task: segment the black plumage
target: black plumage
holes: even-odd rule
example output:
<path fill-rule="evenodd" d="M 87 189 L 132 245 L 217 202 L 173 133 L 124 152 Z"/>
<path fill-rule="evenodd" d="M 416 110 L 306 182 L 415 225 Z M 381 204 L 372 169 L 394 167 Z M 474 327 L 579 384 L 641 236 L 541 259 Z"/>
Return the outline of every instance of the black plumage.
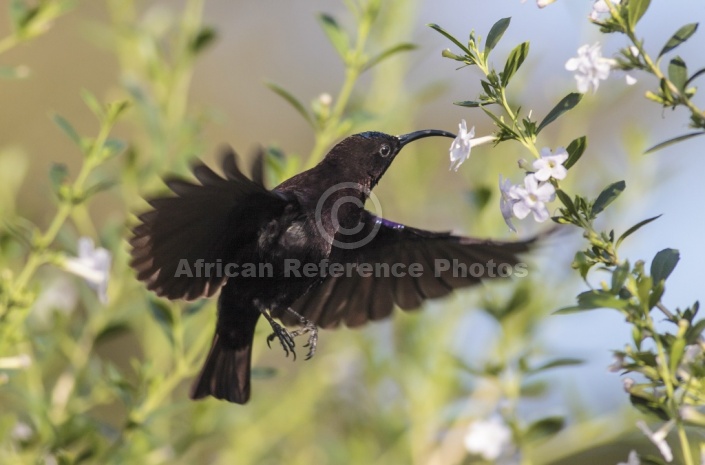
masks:
<path fill-rule="evenodd" d="M 310 357 L 315 349 L 317 327 L 332 328 L 342 323 L 354 327 L 390 316 L 395 305 L 404 310 L 417 308 L 427 299 L 442 297 L 457 289 L 480 283 L 481 278 L 473 275 L 457 276 L 452 267 L 439 272 L 436 260 L 457 260 L 467 265 L 492 263 L 511 267 L 519 262 L 518 254 L 527 251 L 535 239 L 512 242 L 495 242 L 412 228 L 377 217 L 363 208 L 364 201 L 404 145 L 414 140 L 430 136 L 455 137 L 450 132 L 430 130 L 395 136 L 374 132 L 353 135 L 338 143 L 316 167 L 293 177 L 270 191 L 262 185 L 260 169 L 251 181 L 239 170 L 234 153 L 227 150 L 222 163 L 223 178 L 201 163 L 192 169 L 198 183 L 175 179 L 165 181 L 175 195 L 150 200 L 151 210 L 141 215 L 132 240 L 132 265 L 149 289 L 168 299 L 194 299 L 211 296 L 220 290 L 216 334 L 204 366 L 192 389 L 192 399 L 210 396 L 244 404 L 250 397 L 250 360 L 255 327 L 260 316 L 265 316 L 275 332 L 267 341 L 278 338 L 287 352 L 294 350 L 293 337 L 309 332 Z M 236 264 L 241 271 L 245 264 L 264 265 L 255 276 L 243 272 L 230 277 L 218 272 L 195 274 L 192 269 L 200 259 L 204 263 Z M 330 274 L 332 263 L 350 267 L 351 272 Z M 290 333 L 272 319 L 277 318 L 285 325 L 300 325 L 304 328 Z M 371 276 L 358 272 L 360 264 L 369 264 L 374 269 Z M 419 264 L 423 272 L 414 276 L 408 271 L 411 264 Z M 310 275 L 301 272 L 307 263 L 318 271 Z M 407 274 L 394 276 L 390 268 L 395 265 Z M 299 263 L 298 274 L 290 272 L 292 263 Z M 185 264 L 189 265 L 191 276 L 183 274 Z"/>

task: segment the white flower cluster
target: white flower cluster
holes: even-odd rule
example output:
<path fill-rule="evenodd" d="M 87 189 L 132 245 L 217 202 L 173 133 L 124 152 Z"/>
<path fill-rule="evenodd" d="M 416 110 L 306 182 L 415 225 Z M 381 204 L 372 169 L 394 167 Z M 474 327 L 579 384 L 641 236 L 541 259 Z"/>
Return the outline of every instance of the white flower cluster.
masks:
<path fill-rule="evenodd" d="M 583 45 L 578 50 L 578 56 L 570 59 L 566 62 L 565 67 L 568 71 L 574 71 L 579 93 L 586 93 L 591 90 L 595 92 L 598 88 L 600 80 L 606 80 L 609 76 L 612 67 L 616 64 L 615 60 L 603 57 L 601 53 L 601 47 L 598 43 L 591 45 Z"/>
<path fill-rule="evenodd" d="M 542 148 L 541 153 L 541 158 L 534 161 L 532 166 L 535 172 L 527 174 L 522 185 L 512 185 L 508 179 L 503 179 L 500 174 L 499 187 L 501 192 L 500 209 L 505 222 L 512 231 L 517 232 L 511 220 L 513 216 L 524 220 L 530 213 L 537 222 L 543 222 L 549 219 L 550 215 L 546 204 L 555 199 L 555 189 L 550 182 L 551 178 L 561 180 L 567 176 L 567 169 L 562 165 L 568 158 L 568 154 L 565 148 L 560 147 L 554 153 L 548 148 Z"/>
<path fill-rule="evenodd" d="M 500 458 L 504 458 L 511 455 L 512 448 L 512 432 L 500 415 L 494 415 L 488 418 L 475 421 L 470 424 L 464 439 L 464 443 L 466 450 L 472 454 L 477 455 L 488 461 L 492 461 L 497 464 Z"/>
<path fill-rule="evenodd" d="M 590 19 L 594 21 L 598 21 L 602 15 L 610 13 L 609 7 L 605 0 L 596 0 L 593 5 L 593 9 L 590 15 Z M 621 2 L 621 0 L 611 0 L 612 5 L 615 6 L 619 5 Z"/>

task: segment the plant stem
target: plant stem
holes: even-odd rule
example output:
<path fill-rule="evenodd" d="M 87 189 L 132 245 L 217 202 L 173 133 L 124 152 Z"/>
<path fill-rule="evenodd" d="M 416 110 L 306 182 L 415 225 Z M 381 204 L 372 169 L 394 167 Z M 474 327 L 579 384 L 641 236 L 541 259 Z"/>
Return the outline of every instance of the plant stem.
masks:
<path fill-rule="evenodd" d="M 685 461 L 685 465 L 695 465 L 693 460 L 690 446 L 680 414 L 677 401 L 675 397 L 675 389 L 673 383 L 673 378 L 661 339 L 657 335 L 653 320 L 648 312 L 646 312 L 646 320 L 650 331 L 654 334 L 653 338 L 658 352 L 658 368 L 666 390 L 667 400 L 671 418 L 675 421 L 682 453 Z"/>
<path fill-rule="evenodd" d="M 15 35 L 10 35 L 12 36 L 5 37 L 4 39 L 0 40 L 0 54 L 1 54 L 16 46 L 19 42 L 19 41 Z"/>
<path fill-rule="evenodd" d="M 345 60 L 346 68 L 345 79 L 333 106 L 330 116 L 321 131 L 317 132 L 314 146 L 308 158 L 305 168 L 309 169 L 316 165 L 323 157 L 326 150 L 339 135 L 341 121 L 359 77 L 365 65 L 363 56 L 371 28 L 371 18 L 364 13 L 359 24 L 356 42 L 354 49 Z"/>
<path fill-rule="evenodd" d="M 84 160 L 80 170 L 70 190 L 72 198 L 68 199 L 62 199 L 58 209 L 47 230 L 36 239 L 35 246 L 31 251 L 23 268 L 10 287 L 10 300 L 8 305 L 0 316 L 5 317 L 13 307 L 17 306 L 15 302 L 22 301 L 22 296 L 30 281 L 39 267 L 47 262 L 46 250 L 52 244 L 76 205 L 75 200 L 82 197 L 87 178 L 93 170 L 100 162 L 100 156 L 112 128 L 112 122 L 105 121 L 101 125 L 99 132 Z"/>

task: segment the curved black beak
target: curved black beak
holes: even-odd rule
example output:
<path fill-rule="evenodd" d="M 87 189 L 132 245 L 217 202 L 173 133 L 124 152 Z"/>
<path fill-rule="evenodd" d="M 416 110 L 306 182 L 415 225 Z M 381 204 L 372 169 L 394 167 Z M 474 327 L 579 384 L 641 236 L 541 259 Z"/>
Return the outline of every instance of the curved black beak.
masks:
<path fill-rule="evenodd" d="M 447 131 L 441 130 L 422 130 L 402 135 L 396 136 L 400 143 L 400 148 L 411 142 L 422 138 L 434 136 L 439 136 L 452 138 L 456 138 L 456 135 Z"/>

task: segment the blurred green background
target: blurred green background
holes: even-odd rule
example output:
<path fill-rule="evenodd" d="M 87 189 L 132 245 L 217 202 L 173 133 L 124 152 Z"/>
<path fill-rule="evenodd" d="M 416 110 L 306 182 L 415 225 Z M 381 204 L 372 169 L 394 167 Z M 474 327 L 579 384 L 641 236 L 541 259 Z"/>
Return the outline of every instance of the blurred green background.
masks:
<path fill-rule="evenodd" d="M 39 37 L 0 54 L 0 65 L 27 67 L 28 78 L 0 81 L 0 209 L 3 219 L 27 218 L 44 229 L 54 214 L 56 204 L 47 175 L 53 163 L 64 163 L 75 176 L 83 156 L 49 117 L 56 112 L 69 120 L 81 135 L 95 135 L 99 126 L 80 97 L 85 88 L 104 102 L 128 97 L 133 106 L 112 133 L 130 147 L 98 170 L 94 179 L 116 181 L 115 186 L 92 199 L 85 216 L 77 215 L 57 239 L 57 248 L 74 252 L 78 235 L 94 236 L 115 255 L 108 305 L 102 308 L 82 282 L 57 269 L 43 268 L 34 281 L 38 299 L 11 354 L 30 352 L 35 363 L 25 370 L 9 372 L 9 382 L 0 388 L 0 462 L 7 463 L 375 463 L 453 464 L 477 462 L 462 446 L 467 424 L 507 407 L 522 425 L 553 415 L 567 419 L 558 435 L 521 444 L 525 463 L 617 463 L 635 446 L 656 453 L 633 428 L 637 415 L 628 404 L 619 375 L 607 372 L 611 350 L 621 349 L 631 330 L 619 316 L 605 311 L 553 317 L 549 313 L 570 303 L 585 286 L 569 268 L 581 238 L 569 235 L 550 241 L 531 258 L 530 277 L 520 283 L 490 285 L 427 305 L 425 309 L 359 330 L 322 331 L 316 357 L 292 362 L 264 345 L 268 328 L 260 327 L 255 340 L 253 398 L 246 406 L 187 399 L 188 384 L 203 358 L 214 322 L 214 302 L 201 307 L 155 303 L 126 266 L 128 228 L 145 205 L 139 198 L 162 191 L 161 175 L 186 172 L 189 161 L 200 157 L 213 165 L 219 147 L 228 143 L 247 161 L 260 146 L 280 148 L 292 162 L 271 162 L 284 171 L 302 167 L 314 144 L 314 134 L 297 112 L 264 84 L 273 81 L 298 97 L 306 106 L 324 92 L 336 97 L 346 72 L 316 17 L 324 11 L 354 32 L 355 22 L 343 2 L 207 1 L 201 1 L 80 1 Z M 541 116 L 576 85 L 563 66 L 580 45 L 600 40 L 607 56 L 624 44 L 602 35 L 586 20 L 592 1 L 560 0 L 544 10 L 517 0 L 410 1 L 386 0 L 371 33 L 370 48 L 375 52 L 400 42 L 413 42 L 418 49 L 392 58 L 360 77 L 348 110 L 357 117 L 351 131 L 377 130 L 397 134 L 428 128 L 455 130 L 462 117 L 482 136 L 494 130 L 482 111 L 453 106 L 452 101 L 473 99 L 480 90 L 478 74 L 439 56 L 448 41 L 424 25 L 435 22 L 462 38 L 472 29 L 483 36 L 497 19 L 512 16 L 512 25 L 494 53 L 501 58 L 519 42 L 530 40 L 532 50 L 513 87 L 512 99 Z M 542 135 L 541 146 L 557 147 L 585 133 L 591 145 L 569 181 L 574 188 L 593 193 L 607 182 L 625 178 L 628 189 L 604 223 L 620 232 L 643 218 L 665 214 L 627 244 L 623 252 L 637 260 L 665 247 L 679 248 L 682 259 L 670 282 L 667 298 L 673 306 L 698 300 L 705 254 L 698 233 L 704 226 L 696 194 L 704 164 L 700 138 L 643 156 L 644 148 L 685 131 L 686 115 L 656 108 L 642 97 L 653 81 L 627 87 L 618 74 Z M 448 172 L 447 142 L 426 140 L 404 150 L 376 190 L 386 218 L 423 228 L 498 238 L 512 237 L 502 222 L 498 207 L 497 175 L 521 178 L 516 161 L 529 156 L 512 144 L 479 147 L 458 173 Z M 654 1 L 641 26 L 648 43 L 662 44 L 683 23 L 703 19 L 702 1 Z M 200 31 L 201 24 L 214 29 L 217 39 L 194 58 L 182 54 L 184 32 Z M 516 367 L 522 358 L 533 364 L 564 357 L 584 359 L 586 363 L 528 376 Z M 705 65 L 700 34 L 679 50 L 694 70 Z M 25 255 L 17 242 L 3 241 L 2 265 L 16 270 Z M 0 5 L 0 38 L 11 34 L 6 2 Z M 67 400 L 57 399 L 60 380 L 74 380 Z M 542 228 L 525 220 L 520 227 L 522 237 Z M 510 318 L 496 318 L 498 310 L 512 304 Z M 18 436 L 17 424 L 28 426 L 30 433 Z"/>

